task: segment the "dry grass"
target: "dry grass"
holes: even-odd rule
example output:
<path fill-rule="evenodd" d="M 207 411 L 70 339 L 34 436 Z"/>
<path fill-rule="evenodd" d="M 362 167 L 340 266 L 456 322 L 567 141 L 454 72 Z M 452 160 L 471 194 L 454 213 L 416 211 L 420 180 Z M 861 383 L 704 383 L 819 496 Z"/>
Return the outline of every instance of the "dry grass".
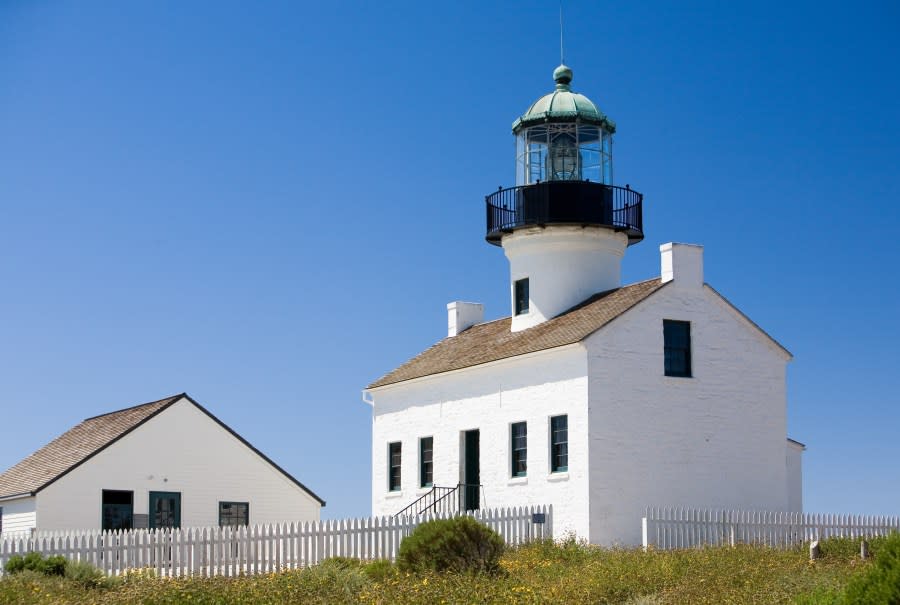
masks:
<path fill-rule="evenodd" d="M 540 543 L 507 551 L 502 560 L 502 572 L 493 576 L 445 573 L 405 574 L 386 564 L 327 563 L 310 569 L 243 578 L 165 579 L 137 576 L 99 588 L 86 588 L 65 579 L 25 574 L 0 580 L 0 603 L 31 604 L 75 603 L 130 604 L 206 604 L 367 603 L 371 604 L 458 603 L 586 603 L 638 605 L 731 604 L 830 603 L 851 578 L 870 565 L 856 559 L 858 544 L 852 541 L 830 541 L 823 544 L 824 558 L 810 563 L 805 550 L 780 551 L 759 547 L 717 548 L 670 552 L 598 549 L 570 541 L 562 544 Z"/>

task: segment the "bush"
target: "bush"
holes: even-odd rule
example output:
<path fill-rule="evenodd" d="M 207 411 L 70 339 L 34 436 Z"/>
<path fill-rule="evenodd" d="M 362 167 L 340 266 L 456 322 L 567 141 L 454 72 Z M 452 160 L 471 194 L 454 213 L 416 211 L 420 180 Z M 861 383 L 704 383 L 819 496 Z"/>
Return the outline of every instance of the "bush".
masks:
<path fill-rule="evenodd" d="M 106 577 L 102 571 L 86 561 L 67 561 L 64 567 L 64 574 L 66 578 L 87 588 L 97 588 L 103 586 L 106 582 Z"/>
<path fill-rule="evenodd" d="M 848 585 L 844 595 L 844 603 L 855 605 L 895 605 L 900 604 L 900 534 L 895 533 L 880 544 L 875 556 L 875 564 L 864 574 L 854 577 Z"/>
<path fill-rule="evenodd" d="M 341 569 L 348 569 L 359 568 L 362 564 L 360 560 L 355 558 L 339 556 L 335 556 L 322 561 L 321 565 L 332 566 Z"/>
<path fill-rule="evenodd" d="M 28 552 L 24 557 L 20 555 L 13 555 L 7 562 L 4 567 L 5 572 L 9 574 L 15 574 L 26 570 L 48 575 L 63 575 L 59 570 L 60 564 L 58 560 L 62 560 L 62 566 L 64 569 L 65 559 L 62 557 L 50 557 L 46 562 L 40 553 L 36 552 Z M 49 568 L 47 561 L 50 561 Z"/>
<path fill-rule="evenodd" d="M 420 525 L 401 543 L 398 558 L 398 566 L 403 571 L 446 571 L 463 572 L 467 571 L 493 573 L 500 569 L 499 562 L 505 546 L 501 537 L 494 531 L 467 515 L 449 519 L 429 521 Z"/>
<path fill-rule="evenodd" d="M 368 578 L 374 582 L 383 583 L 397 572 L 390 560 L 383 559 L 379 559 L 366 563 L 363 568 L 363 571 Z"/>
<path fill-rule="evenodd" d="M 24 571 L 25 567 L 24 558 L 20 555 L 14 555 L 9 558 L 4 566 L 4 571 L 8 574 L 12 575 Z"/>
<path fill-rule="evenodd" d="M 44 574 L 50 576 L 64 576 L 66 571 L 66 566 L 67 562 L 66 558 L 60 555 L 54 555 L 46 558 L 41 563 L 40 571 Z"/>

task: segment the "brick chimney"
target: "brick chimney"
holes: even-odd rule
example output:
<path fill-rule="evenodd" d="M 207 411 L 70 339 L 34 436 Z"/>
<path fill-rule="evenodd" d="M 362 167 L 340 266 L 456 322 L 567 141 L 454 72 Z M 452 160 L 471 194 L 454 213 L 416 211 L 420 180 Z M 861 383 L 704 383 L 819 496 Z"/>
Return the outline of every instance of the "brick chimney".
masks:
<path fill-rule="evenodd" d="M 661 260 L 661 278 L 663 283 L 674 281 L 676 286 L 698 288 L 704 284 L 703 266 L 703 246 L 695 244 L 667 243 L 660 246 Z"/>
<path fill-rule="evenodd" d="M 483 321 L 484 309 L 483 304 L 459 301 L 455 301 L 447 304 L 448 316 L 448 337 L 453 337 L 472 326 Z"/>

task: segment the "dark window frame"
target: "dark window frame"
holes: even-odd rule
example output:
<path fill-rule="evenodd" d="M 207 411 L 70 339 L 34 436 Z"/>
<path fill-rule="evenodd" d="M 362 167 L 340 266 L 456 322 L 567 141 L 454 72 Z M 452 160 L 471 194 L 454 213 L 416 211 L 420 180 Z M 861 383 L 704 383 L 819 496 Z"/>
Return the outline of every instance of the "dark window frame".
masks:
<path fill-rule="evenodd" d="M 433 487 L 433 472 L 434 468 L 433 457 L 433 436 L 419 438 L 419 458 L 420 462 L 419 469 L 419 475 L 420 487 Z M 428 456 L 426 461 L 426 451 Z"/>
<path fill-rule="evenodd" d="M 514 281 L 514 314 L 519 315 L 528 314 L 530 306 L 529 279 L 528 277 Z"/>
<path fill-rule="evenodd" d="M 3 508 L 4 507 L 0 506 L 0 534 L 2 534 L 3 529 Z"/>
<path fill-rule="evenodd" d="M 512 423 L 510 426 L 510 450 L 511 462 L 510 471 L 512 477 L 523 477 L 527 476 L 527 421 Z"/>
<path fill-rule="evenodd" d="M 692 378 L 692 358 L 691 325 L 689 321 L 663 319 L 664 343 L 664 376 Z"/>
<path fill-rule="evenodd" d="M 392 492 L 397 491 L 401 491 L 402 487 L 402 442 L 392 442 L 388 444 L 388 490 Z M 395 453 L 394 448 L 396 447 L 396 455 L 397 459 L 395 464 L 394 459 Z"/>
<path fill-rule="evenodd" d="M 231 501 L 218 501 L 218 523 L 219 527 L 232 527 L 249 526 L 249 502 Z M 229 513 L 227 517 L 243 517 L 245 521 L 241 522 L 240 520 L 236 523 L 230 523 L 226 524 L 222 521 L 225 514 L 223 510 L 223 505 L 226 505 L 230 507 L 244 507 L 243 514 L 239 513 Z"/>
<path fill-rule="evenodd" d="M 101 489 L 101 531 L 118 530 L 128 530 L 134 528 L 134 490 L 115 490 Z M 117 524 L 111 525 L 108 521 L 112 521 L 118 519 L 117 515 L 112 515 L 113 511 L 120 512 L 130 507 L 130 512 L 127 516 L 123 516 L 122 522 Z M 127 503 L 123 496 L 128 494 Z M 110 514 L 106 513 L 109 506 Z M 114 501 L 119 499 L 123 501 Z"/>
<path fill-rule="evenodd" d="M 568 472 L 568 421 L 567 414 L 561 415 L 550 417 L 550 460 L 552 473 L 564 472 Z"/>

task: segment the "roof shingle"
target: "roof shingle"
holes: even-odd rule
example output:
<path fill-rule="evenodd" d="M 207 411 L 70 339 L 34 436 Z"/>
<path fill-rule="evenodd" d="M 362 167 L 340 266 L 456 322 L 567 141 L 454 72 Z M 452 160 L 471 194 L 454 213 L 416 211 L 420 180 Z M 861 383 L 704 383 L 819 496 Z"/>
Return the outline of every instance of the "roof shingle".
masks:
<path fill-rule="evenodd" d="M 435 374 L 451 371 L 579 342 L 651 295 L 665 285 L 658 277 L 594 295 L 579 305 L 545 322 L 519 332 L 510 332 L 511 317 L 476 325 L 453 337 L 445 338 L 415 357 L 366 387 L 372 389 Z"/>

